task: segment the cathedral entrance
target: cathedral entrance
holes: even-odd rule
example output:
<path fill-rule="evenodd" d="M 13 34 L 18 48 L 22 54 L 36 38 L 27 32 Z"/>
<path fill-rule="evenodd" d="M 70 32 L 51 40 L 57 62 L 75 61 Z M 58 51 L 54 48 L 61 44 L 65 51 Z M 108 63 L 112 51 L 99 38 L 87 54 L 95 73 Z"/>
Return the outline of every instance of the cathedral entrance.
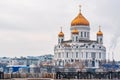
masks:
<path fill-rule="evenodd" d="M 93 60 L 92 63 L 92 67 L 95 67 L 95 60 Z"/>

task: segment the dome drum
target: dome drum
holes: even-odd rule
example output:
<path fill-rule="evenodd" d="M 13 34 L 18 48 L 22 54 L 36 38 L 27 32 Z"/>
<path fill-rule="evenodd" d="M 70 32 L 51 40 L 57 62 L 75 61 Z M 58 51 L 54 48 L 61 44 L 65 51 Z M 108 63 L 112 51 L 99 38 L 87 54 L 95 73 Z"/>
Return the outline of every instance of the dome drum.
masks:
<path fill-rule="evenodd" d="M 76 28 L 74 29 L 73 29 L 71 33 L 74 34 L 79 34 L 79 32 Z"/>
<path fill-rule="evenodd" d="M 74 30 L 74 28 L 75 28 L 80 31 L 82 30 L 86 30 L 89 31 L 90 29 L 90 27 L 85 27 L 87 26 L 78 25 L 80 26 L 73 26 L 69 29 Z"/>

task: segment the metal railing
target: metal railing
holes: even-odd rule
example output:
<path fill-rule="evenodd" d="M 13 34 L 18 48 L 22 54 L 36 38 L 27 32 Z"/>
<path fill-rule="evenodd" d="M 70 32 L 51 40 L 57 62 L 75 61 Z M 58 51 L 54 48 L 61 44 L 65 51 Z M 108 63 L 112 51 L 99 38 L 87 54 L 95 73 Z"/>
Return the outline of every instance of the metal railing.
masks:
<path fill-rule="evenodd" d="M 57 72 L 56 75 L 56 79 L 120 79 L 120 72 Z"/>

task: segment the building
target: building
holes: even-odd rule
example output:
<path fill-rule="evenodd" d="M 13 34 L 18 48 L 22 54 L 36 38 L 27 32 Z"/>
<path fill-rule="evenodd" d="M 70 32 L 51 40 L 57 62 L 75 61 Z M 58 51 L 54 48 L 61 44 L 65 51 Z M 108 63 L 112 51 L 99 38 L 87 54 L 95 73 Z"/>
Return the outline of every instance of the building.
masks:
<path fill-rule="evenodd" d="M 36 56 L 31 56 L 16 58 L 18 57 L 12 58 L 10 59 L 8 64 L 5 65 L 6 69 L 6 72 L 19 72 L 24 73 L 28 72 L 32 73 L 36 72 L 34 73 L 38 72 L 37 73 L 41 71 L 39 69 L 43 66 L 41 65 L 48 64 L 45 66 L 49 65 L 50 66 L 53 60 L 53 55 L 49 54 L 48 55 Z M 3 71 L 3 69 L 0 64 L 0 71 Z M 4 60 L 1 62 L 6 62 Z M 3 63 L 2 66 L 4 66 Z"/>
<path fill-rule="evenodd" d="M 71 33 L 71 37 L 70 40 L 66 40 L 65 42 L 64 36 L 65 36 L 62 30 L 62 28 L 59 34 L 58 35 L 58 43 L 59 44 L 55 45 L 54 50 L 54 54 L 55 64 L 58 66 L 64 66 L 69 63 L 70 64 L 72 64 L 76 62 L 81 62 L 85 67 L 86 68 L 99 68 L 99 67 L 101 63 L 101 62 L 106 60 L 106 49 L 104 45 L 103 44 L 103 34 L 99 26 L 99 30 L 96 34 L 96 40 L 90 40 L 90 24 L 88 20 L 83 16 L 81 12 L 81 7 L 79 11 L 79 12 L 77 16 L 78 17 L 74 17 L 76 18 L 72 20 L 70 28 Z"/>
<path fill-rule="evenodd" d="M 16 58 L 12 58 L 10 64 L 8 65 L 28 65 L 28 66 L 32 64 L 37 64 L 39 60 L 40 59 L 34 58 L 28 58 L 24 57 L 18 58 L 14 57 Z"/>
<path fill-rule="evenodd" d="M 0 57 L 0 71 L 3 72 L 8 72 L 8 70 L 6 66 L 9 64 L 11 59 L 8 57 Z"/>

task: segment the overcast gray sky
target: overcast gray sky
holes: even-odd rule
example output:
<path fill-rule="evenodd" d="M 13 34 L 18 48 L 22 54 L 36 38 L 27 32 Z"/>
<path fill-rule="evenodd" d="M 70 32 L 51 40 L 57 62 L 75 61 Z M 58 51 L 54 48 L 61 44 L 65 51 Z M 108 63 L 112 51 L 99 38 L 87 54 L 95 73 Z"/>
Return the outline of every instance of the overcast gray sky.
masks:
<path fill-rule="evenodd" d="M 89 20 L 91 29 L 91 39 L 94 40 L 96 39 L 96 33 L 98 30 L 98 26 L 100 25 L 102 26 L 102 30 L 104 34 L 104 45 L 105 45 L 107 49 L 107 53 L 109 52 L 109 48 L 110 48 L 110 52 L 114 51 L 114 55 L 114 56 L 116 60 L 120 60 L 120 42 L 119 44 L 120 38 L 119 40 L 120 34 L 119 30 L 120 26 L 120 0 L 0 0 L 0 56 L 14 57 L 17 56 L 17 57 L 22 56 L 37 56 L 47 54 L 53 54 L 54 52 L 54 45 L 57 44 L 57 36 L 60 30 L 61 25 L 63 27 L 63 31 L 65 34 L 65 40 L 70 39 L 70 25 L 72 20 L 77 16 L 79 9 L 78 5 L 82 5 L 82 14 Z M 112 42 L 113 43 L 115 44 L 113 46 Z"/>

